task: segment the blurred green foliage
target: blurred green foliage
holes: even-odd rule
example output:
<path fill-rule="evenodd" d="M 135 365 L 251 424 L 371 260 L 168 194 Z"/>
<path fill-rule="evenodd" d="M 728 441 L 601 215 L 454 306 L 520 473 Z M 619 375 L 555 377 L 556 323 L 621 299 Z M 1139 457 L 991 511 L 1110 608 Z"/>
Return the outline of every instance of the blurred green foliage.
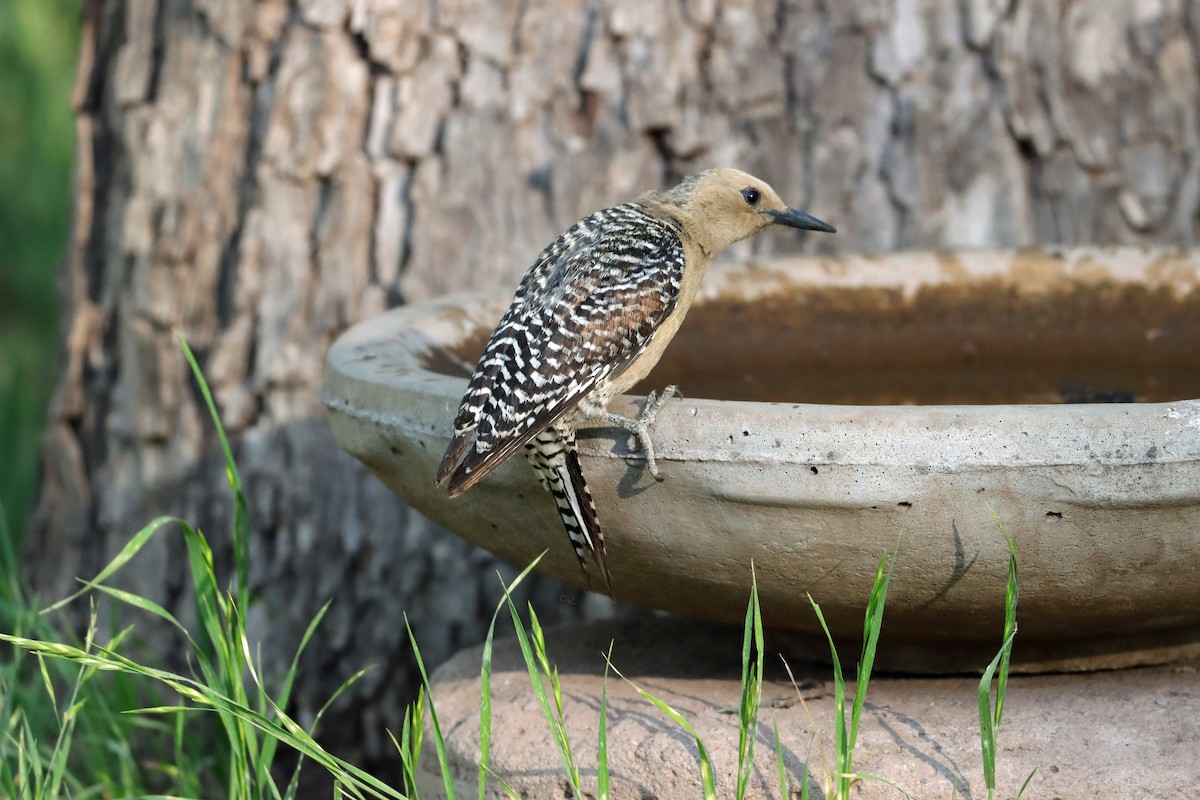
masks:
<path fill-rule="evenodd" d="M 10 532 L 20 540 L 35 483 L 37 450 L 55 371 L 57 307 L 55 276 L 64 251 L 69 226 L 71 165 L 73 156 L 74 128 L 70 101 L 79 44 L 82 0 L 0 0 L 0 513 L 7 513 Z"/>

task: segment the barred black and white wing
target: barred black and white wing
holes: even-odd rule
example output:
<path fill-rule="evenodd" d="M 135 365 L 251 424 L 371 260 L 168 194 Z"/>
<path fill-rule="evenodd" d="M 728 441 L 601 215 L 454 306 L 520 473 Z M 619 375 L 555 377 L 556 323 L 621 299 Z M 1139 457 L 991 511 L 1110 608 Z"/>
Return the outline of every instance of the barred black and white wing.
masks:
<path fill-rule="evenodd" d="M 522 280 L 513 303 L 494 332 L 473 375 L 455 421 L 453 437 L 438 470 L 437 484 L 450 478 L 449 494 L 454 497 L 472 486 L 529 441 L 575 407 L 601 381 L 619 375 L 642 353 L 676 305 L 682 281 L 685 254 L 677 234 L 668 224 L 643 212 L 636 204 L 625 204 L 598 212 L 578 222 L 546 248 Z"/>

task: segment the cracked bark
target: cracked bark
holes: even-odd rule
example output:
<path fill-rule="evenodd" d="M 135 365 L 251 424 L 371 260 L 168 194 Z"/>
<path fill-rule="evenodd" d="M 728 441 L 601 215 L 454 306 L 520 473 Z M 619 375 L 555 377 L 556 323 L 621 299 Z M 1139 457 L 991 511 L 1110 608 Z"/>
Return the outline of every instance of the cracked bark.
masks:
<path fill-rule="evenodd" d="M 514 3 L 380 0 L 94 0 L 89 3 L 76 98 L 78 159 L 74 226 L 64 273 L 64 364 L 43 449 L 43 481 L 30 540 L 29 575 L 44 598 L 60 596 L 98 569 L 134 531 L 159 512 L 185 516 L 220 542 L 231 515 L 216 443 L 171 332 L 180 330 L 199 354 L 231 435 L 253 510 L 254 628 L 280 664 L 322 601 L 334 597 L 324 636 L 304 662 L 295 698 L 301 718 L 310 717 L 334 685 L 366 663 L 379 663 L 334 710 L 325 730 L 343 755 L 392 761 L 383 726 L 394 727 L 414 685 L 398 612 L 409 611 L 427 657 L 436 662 L 478 637 L 494 596 L 491 559 L 438 530 L 389 495 L 332 443 L 317 398 L 326 347 L 346 326 L 393 305 L 469 288 L 514 285 L 540 247 L 579 216 L 707 165 L 738 165 L 771 181 L 784 197 L 837 224 L 841 233 L 805 243 L 811 251 L 881 251 L 907 247 L 1142 242 L 1195 244 L 1200 200 L 1199 7 L 1181 0 L 1136 4 L 1010 0 L 878 0 L 871 2 L 708 0 Z M 145 553 L 125 584 L 186 616 L 182 543 L 166 538 Z M 797 251 L 801 240 L 777 235 L 739 246 L 736 256 Z M 543 606 L 570 616 L 557 587 L 541 583 Z"/>

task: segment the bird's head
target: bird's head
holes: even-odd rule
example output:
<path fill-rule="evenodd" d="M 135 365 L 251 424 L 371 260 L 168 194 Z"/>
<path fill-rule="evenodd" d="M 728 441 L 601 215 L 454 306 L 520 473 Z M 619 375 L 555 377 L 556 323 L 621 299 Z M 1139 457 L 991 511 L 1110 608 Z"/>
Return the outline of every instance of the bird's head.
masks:
<path fill-rule="evenodd" d="M 739 241 L 775 225 L 832 233 L 837 231 L 832 226 L 804 212 L 788 207 L 767 183 L 744 172 L 729 168 L 715 168 L 688 177 L 671 190 L 658 194 L 663 210 L 680 221 L 689 235 L 712 256 Z"/>

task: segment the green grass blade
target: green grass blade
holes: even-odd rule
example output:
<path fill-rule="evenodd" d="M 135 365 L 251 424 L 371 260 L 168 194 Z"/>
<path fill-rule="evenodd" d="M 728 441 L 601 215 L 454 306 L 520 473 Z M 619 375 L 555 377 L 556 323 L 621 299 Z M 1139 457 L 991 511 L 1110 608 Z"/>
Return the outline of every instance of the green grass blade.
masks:
<path fill-rule="evenodd" d="M 837 779 L 839 797 L 845 797 L 849 790 L 848 780 L 843 777 L 850 772 L 851 755 L 848 747 L 845 714 L 845 680 L 835 644 L 820 607 L 809 593 L 810 603 L 827 638 L 830 647 L 834 676 L 835 726 L 834 744 L 835 752 L 835 768 Z"/>
<path fill-rule="evenodd" d="M 203 711 L 205 709 L 200 709 L 193 706 L 183 705 L 164 705 L 160 706 L 150 706 L 131 709 L 121 712 L 126 714 L 147 715 L 179 715 Z"/>
<path fill-rule="evenodd" d="M 456 795 L 444 740 L 437 717 L 434 705 L 431 701 L 428 705 L 434 736 L 434 742 L 442 775 L 447 800 L 455 800 Z M 406 613 L 404 617 L 405 625 L 427 696 L 432 697 L 432 689 L 426 669 Z"/>
<path fill-rule="evenodd" d="M 856 744 L 861 714 L 868 692 L 869 683 L 874 664 L 886 603 L 886 598 L 897 553 L 894 550 L 890 562 L 886 552 L 881 555 L 865 615 L 862 653 L 858 663 L 855 696 L 852 707 L 851 720 L 847 740 L 848 755 L 847 764 L 848 767 Z"/>
<path fill-rule="evenodd" d="M 605 668 L 602 681 L 602 691 L 599 709 L 597 759 L 597 794 L 598 800 L 608 800 L 610 791 L 610 777 L 607 747 L 607 685 L 609 669 L 614 642 L 610 641 L 610 645 L 605 656 Z"/>
<path fill-rule="evenodd" d="M 1006 527 L 995 511 L 988 506 L 991 513 L 1004 538 L 1009 550 L 1008 572 L 1005 601 L 1005 620 L 1003 634 L 1003 640 L 1008 641 L 1014 637 L 1017 629 L 1016 611 L 1019 593 L 1019 573 L 1016 552 L 1016 538 L 1010 534 Z M 997 698 L 994 713 L 994 727 L 999 728 L 1001 722 L 1006 694 L 1012 650 L 1011 645 L 1003 650 L 997 677 Z"/>
<path fill-rule="evenodd" d="M 991 705 L 991 682 L 994 674 L 999 665 L 1006 650 L 1011 646 L 1012 636 L 1010 635 L 985 670 L 980 680 L 977 695 L 980 720 L 980 734 L 985 783 L 989 798 L 993 797 L 995 788 L 996 736 L 997 732 Z"/>
<path fill-rule="evenodd" d="M 763 668 L 764 639 L 754 566 L 752 561 L 751 566 L 752 585 L 745 618 L 742 654 L 742 672 L 741 695 L 739 707 L 739 736 L 736 799 L 743 800 L 753 771 Z"/>
<path fill-rule="evenodd" d="M 67 760 L 69 756 L 80 705 L 78 698 L 81 687 L 93 671 L 82 667 L 77 673 L 73 682 L 67 707 L 63 714 L 59 731 L 50 753 L 45 780 L 46 787 L 44 797 L 53 798 L 62 796 L 62 790 L 67 774 Z"/>
<path fill-rule="evenodd" d="M 104 582 L 131 560 L 162 527 L 169 524 L 179 522 L 177 518 L 169 516 L 160 516 L 138 531 L 113 559 L 101 571 L 95 578 L 85 583 L 80 590 L 42 610 L 41 614 L 45 615 L 60 609 Z"/>
<path fill-rule="evenodd" d="M 544 634 L 536 615 L 530 605 L 530 631 L 527 632 L 511 595 L 513 587 L 505 586 L 501 579 L 504 590 L 504 599 L 512 619 L 519 646 L 536 696 L 570 782 L 576 796 L 581 796 L 582 791 L 580 774 L 574 759 L 564 720 L 561 688 L 556 669 L 551 665 L 546 652 Z M 554 702 L 552 707 L 542 679 L 543 675 L 550 684 Z"/>
<path fill-rule="evenodd" d="M 1016 612 L 1019 593 L 1019 572 L 1016 553 L 1016 537 L 1010 534 L 1003 522 L 989 504 L 988 509 L 1001 532 L 1009 551 L 1008 568 L 1005 596 L 1005 615 L 1003 643 L 997 654 L 985 671 L 978 690 L 978 699 L 980 714 L 980 739 L 985 781 L 989 800 L 995 796 L 995 768 L 998 732 L 1002 718 L 1006 695 L 1013 643 L 1017 630 Z M 994 673 L 996 680 L 996 695 L 994 707 L 991 702 L 991 682 Z M 1021 790 L 1022 794 L 1032 777 L 1032 772 Z"/>
<path fill-rule="evenodd" d="M 508 783 L 499 775 L 489 770 L 490 776 L 498 782 L 504 791 L 509 800 L 523 800 Z"/>
<path fill-rule="evenodd" d="M 249 526 L 248 505 L 230 445 L 209 387 L 191 350 L 181 333 L 176 330 L 175 335 L 201 392 L 218 436 L 225 461 L 227 480 L 234 495 L 235 507 L 233 534 L 237 589 L 237 595 L 244 602 L 249 602 L 248 580 L 249 570 Z"/>
<path fill-rule="evenodd" d="M 861 781 L 870 781 L 883 784 L 892 788 L 909 800 L 914 800 L 913 796 L 908 793 L 899 786 L 891 781 L 878 776 L 868 774 L 854 773 L 847 776 L 853 782 Z"/>
<path fill-rule="evenodd" d="M 515 605 L 511 599 L 511 592 L 505 586 L 505 594 L 518 641 L 536 697 L 549 727 L 561 760 L 577 795 L 579 791 L 579 784 L 568 740 L 560 719 L 552 707 L 544 686 L 539 669 L 540 661 Z M 541 658 L 544 662 L 545 657 L 544 652 Z M 536 617 L 532 620 L 536 625 Z"/>
<path fill-rule="evenodd" d="M 199 615 L 207 634 L 214 664 L 205 671 L 207 677 L 215 674 L 217 683 L 238 704 L 250 706 L 241 675 L 252 660 L 240 643 L 244 636 L 244 628 L 236 601 L 217 590 L 211 555 L 206 541 L 193 530 L 184 532 L 187 540 Z M 181 334 L 176 331 L 176 338 L 200 390 L 216 431 L 224 457 L 227 481 L 234 496 L 234 523 L 231 537 L 234 555 L 236 593 L 230 592 L 243 603 L 249 603 L 249 538 L 248 505 L 232 451 L 209 387 L 194 355 Z M 219 714 L 231 746 L 230 792 L 236 794 L 255 786 L 274 787 L 268 764 L 264 762 L 255 731 L 236 718 L 226 714 Z"/>
<path fill-rule="evenodd" d="M 39 653 L 37 656 L 39 670 L 46 693 L 51 703 L 51 707 L 55 717 L 61 721 L 58 710 L 56 693 L 53 686 L 53 682 L 46 665 L 45 660 Z"/>
<path fill-rule="evenodd" d="M 244 634 L 233 598 L 227 601 L 217 587 L 212 554 L 203 534 L 178 518 L 164 516 L 158 518 L 140 530 L 94 579 L 85 583 L 80 590 L 46 609 L 43 614 L 56 610 L 87 592 L 96 590 L 167 621 L 182 633 L 197 656 L 196 664 L 207 682 L 244 705 L 246 701 L 243 677 L 245 666 L 237 641 Z M 199 619 L 206 634 L 197 642 L 175 617 L 158 604 L 137 595 L 105 585 L 106 581 L 131 561 L 160 530 L 170 523 L 178 525 L 184 536 Z M 243 794 L 250 791 L 253 784 L 251 765 L 259 762 L 257 736 L 251 728 L 226 714 L 219 714 L 231 748 L 229 773 L 231 794 Z M 269 774 L 259 769 L 258 774 L 270 782 Z"/>
<path fill-rule="evenodd" d="M 715 786 L 715 773 L 711 760 L 703 743 L 694 727 L 677 711 L 667 704 L 651 694 L 623 675 L 612 663 L 608 661 L 609 667 L 641 696 L 684 729 L 693 739 L 697 747 L 700 764 L 702 784 L 705 800 L 715 800 L 717 796 Z"/>
<path fill-rule="evenodd" d="M 180 522 L 184 535 L 198 618 L 206 635 L 197 654 L 197 662 L 207 684 L 238 705 L 249 708 L 243 677 L 246 665 L 242 656 L 241 641 L 244 637 L 233 600 L 227 601 L 217 582 L 211 549 L 202 533 L 186 523 Z M 260 773 L 255 766 L 258 760 L 259 748 L 256 731 L 236 714 L 226 713 L 219 705 L 216 711 L 230 748 L 229 791 L 232 796 L 253 793 Z"/>
<path fill-rule="evenodd" d="M 505 586 L 503 578 L 499 578 L 504 593 L 494 610 L 484 642 L 481 663 L 480 740 L 480 765 L 477 778 L 478 800 L 484 800 L 488 776 L 492 774 L 490 768 L 491 734 L 492 711 L 491 706 L 491 681 L 494 635 L 496 623 L 501 611 L 507 606 L 509 593 L 519 585 L 531 572 L 547 551 L 543 551 L 517 575 L 510 586 Z"/>
<path fill-rule="evenodd" d="M 407 731 L 408 749 L 411 770 L 409 774 L 413 794 L 416 795 L 417 790 L 415 772 L 418 767 L 424 741 L 424 721 L 426 714 L 426 707 L 431 699 L 426 695 L 424 687 L 420 687 L 416 701 L 412 706 L 412 717 L 411 728 Z"/>
<path fill-rule="evenodd" d="M 427 707 L 431 705 L 432 699 L 426 692 L 423 686 L 419 689 L 417 698 L 413 706 L 413 714 L 412 727 L 409 733 L 411 759 L 414 771 L 413 780 L 413 792 L 416 793 L 415 771 L 418 766 L 424 743 L 424 721 Z"/>
<path fill-rule="evenodd" d="M 289 665 L 275 701 L 280 707 L 286 708 L 290 698 L 298 668 L 299 660 L 309 643 L 312 637 L 327 613 L 332 603 L 332 599 L 325 602 L 310 622 L 305 631 Z M 341 694 L 349 683 L 354 681 L 363 672 L 360 671 L 334 693 L 333 698 Z"/>
<path fill-rule="evenodd" d="M 477 775 L 477 800 L 485 800 L 488 775 L 490 771 L 491 737 L 492 708 L 491 703 L 491 682 L 493 658 L 493 643 L 496 620 L 503 604 L 499 604 L 492 616 L 483 645 L 481 661 L 480 681 L 481 695 L 480 702 L 479 767 Z"/>
<path fill-rule="evenodd" d="M 777 719 L 773 719 L 773 729 L 774 735 L 780 791 L 780 798 L 785 799 L 790 797 L 789 784 L 787 777 L 783 755 L 781 739 L 779 733 Z"/>
<path fill-rule="evenodd" d="M 853 783 L 862 778 L 852 772 L 854 748 L 856 744 L 861 714 L 867 694 L 876 655 L 879 635 L 881 631 L 887 592 L 890 582 L 896 553 L 893 552 L 890 563 L 887 551 L 881 555 L 865 614 L 862 650 L 856 671 L 856 687 L 849 726 L 845 717 L 845 679 L 832 635 L 820 608 L 810 594 L 809 599 L 825 634 L 830 648 L 834 671 L 835 723 L 835 797 L 847 798 Z"/>
<path fill-rule="evenodd" d="M 554 699 L 552 725 L 558 732 L 558 740 L 564 754 L 564 763 L 567 767 L 568 776 L 578 795 L 581 783 L 566 730 L 563 699 L 557 668 L 549 661 L 545 640 L 544 632 L 532 604 L 527 604 L 530 623 L 529 633 L 535 657 L 542 674 L 550 685 L 550 696 Z"/>
<path fill-rule="evenodd" d="M 388 730 L 388 734 L 400 755 L 405 791 L 412 798 L 417 798 L 418 791 L 415 774 L 419 764 L 422 747 L 426 700 L 425 690 L 423 686 L 418 689 L 417 699 L 405 709 L 401 730 L 401 740 L 397 743 L 393 734 Z"/>
<path fill-rule="evenodd" d="M 255 785 L 270 789 L 274 795 L 280 796 L 270 771 L 278 740 L 269 736 L 264 738 L 260 747 L 256 736 L 250 731 L 246 731 L 246 755 L 248 763 L 253 765 L 255 773 Z M 239 622 L 235 627 L 235 632 L 239 639 L 239 644 L 245 669 L 256 689 L 258 702 L 256 709 L 261 715 L 272 711 L 278 718 L 283 712 L 283 708 L 265 689 L 250 651 L 250 644 Z M 311 727 L 306 733 L 311 734 L 331 702 L 352 682 L 362 675 L 362 670 L 342 685 L 320 709 Z M 297 762 L 296 771 L 298 773 L 303 763 L 303 758 Z M 236 609 L 231 597 L 229 607 Z M 243 696 L 242 702 L 248 706 L 248 702 Z"/>
<path fill-rule="evenodd" d="M 345 790 L 358 797 L 364 791 L 375 797 L 405 800 L 403 795 L 362 770 L 326 752 L 293 720 L 284 714 L 273 720 L 239 703 L 203 682 L 189 677 L 145 666 L 100 646 L 90 651 L 62 643 L 37 640 L 0 633 L 0 641 L 7 641 L 21 648 L 103 671 L 113 671 L 150 678 L 161 683 L 196 705 L 199 710 L 210 710 L 236 719 L 257 730 L 277 738 L 300 753 L 325 767 Z"/>
<path fill-rule="evenodd" d="M 36 654 L 41 687 L 49 700 L 57 728 L 51 743 L 40 742 L 20 701 L 4 693 L 4 706 L 8 718 L 7 735 L 0 745 L 1 753 L 16 730 L 18 752 L 15 773 L 6 770 L 3 782 L 12 784 L 12 791 L 6 791 L 5 795 L 17 798 L 53 798 L 76 795 L 74 779 L 68 769 L 68 761 L 74 741 L 80 712 L 85 707 L 85 700 L 81 699 L 82 690 L 94 672 L 92 668 L 81 666 L 74 670 L 61 707 L 46 660 L 41 654 Z M 85 636 L 84 650 L 91 650 L 96 628 L 96 611 L 93 603 Z M 8 760 L 6 755 L 2 760 L 7 768 Z M 0 689 L 8 689 L 5 680 Z"/>
<path fill-rule="evenodd" d="M 202 663 L 208 662 L 210 666 L 229 667 L 235 658 L 232 645 L 228 640 L 225 627 L 224 605 L 215 575 L 212 552 L 203 534 L 185 522 L 179 521 L 183 530 L 198 618 L 206 634 L 199 656 Z M 215 672 L 211 678 L 214 682 L 219 680 Z"/>
<path fill-rule="evenodd" d="M 271 698 L 260 685 L 260 696 L 279 708 L 286 708 L 290 698 L 300 658 L 316 629 L 326 614 L 333 600 L 327 600 L 310 622 L 305 631 L 284 676 L 277 698 Z M 347 686 L 363 674 L 361 670 L 335 691 L 318 712 L 309 730 L 310 734 L 315 733 L 316 727 L 326 708 L 344 691 Z M 263 742 L 261 763 L 269 770 L 274 758 L 278 743 L 272 736 Z M 297 782 L 300 769 L 303 764 L 303 760 L 297 762 L 291 782 Z"/>
<path fill-rule="evenodd" d="M 190 644 L 194 646 L 190 633 L 173 615 L 160 605 L 142 596 L 102 584 L 94 584 L 94 589 L 114 598 L 125 604 L 156 616 L 168 622 L 186 638 Z"/>
<path fill-rule="evenodd" d="M 390 729 L 385 729 L 388 735 L 401 759 L 402 778 L 404 782 L 404 791 L 411 799 L 417 796 L 415 785 L 415 759 L 410 754 L 411 739 L 410 732 L 412 726 L 413 706 L 405 707 L 401 728 L 401 738 L 398 742 Z M 423 724 L 423 720 L 418 724 Z"/>
<path fill-rule="evenodd" d="M 1035 775 L 1037 770 L 1036 766 L 1027 777 L 1020 788 L 1016 796 L 1016 800 L 1019 800 L 1024 794 Z"/>

